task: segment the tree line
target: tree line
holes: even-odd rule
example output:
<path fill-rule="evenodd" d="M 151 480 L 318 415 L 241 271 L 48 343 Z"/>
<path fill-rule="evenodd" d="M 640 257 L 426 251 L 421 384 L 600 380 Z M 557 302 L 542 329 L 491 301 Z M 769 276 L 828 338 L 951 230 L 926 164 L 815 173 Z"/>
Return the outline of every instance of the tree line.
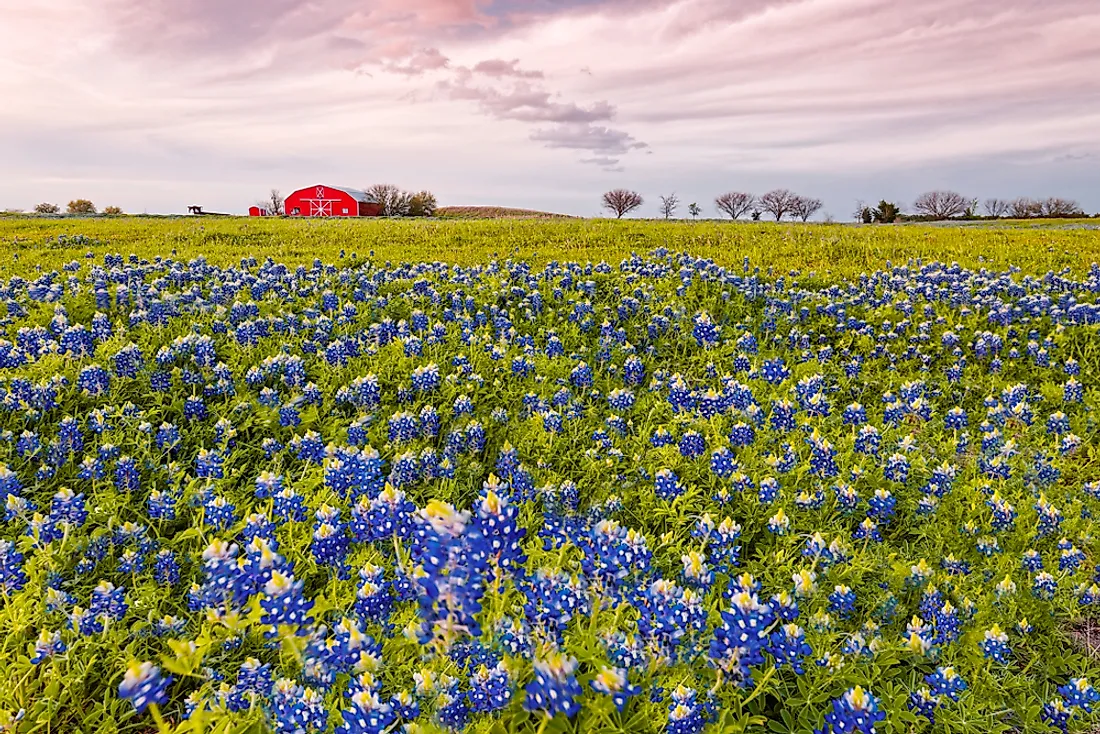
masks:
<path fill-rule="evenodd" d="M 984 219 L 1080 218 L 1087 216 L 1077 201 L 1060 197 L 1050 197 L 1043 199 L 1020 197 L 1014 199 L 988 198 L 979 206 L 979 201 L 953 191 L 938 190 L 923 193 L 912 204 L 913 214 L 906 213 L 899 204 L 882 200 L 875 208 L 858 201 L 854 216 L 856 220 L 865 223 L 892 223 L 896 221 L 939 221 L 955 219 L 967 220 Z"/>
<path fill-rule="evenodd" d="M 759 196 L 745 192 L 728 192 L 715 197 L 714 204 L 716 211 L 733 219 L 739 219 L 747 215 L 754 221 L 767 214 L 778 222 L 787 216 L 806 222 L 822 208 L 823 202 L 819 199 L 800 195 L 787 189 L 776 189 Z M 620 218 L 644 205 L 644 198 L 637 192 L 626 189 L 616 189 L 603 194 L 602 207 Z M 674 217 L 681 203 L 677 195 L 673 193 L 660 196 L 659 212 L 663 218 L 670 219 Z M 688 205 L 688 211 L 694 220 L 703 212 L 700 206 L 694 202 Z"/>
<path fill-rule="evenodd" d="M 95 215 L 99 212 L 95 204 L 91 201 L 87 199 L 76 199 L 69 202 L 66 207 L 66 213 L 70 215 Z M 61 208 L 57 205 L 46 201 L 35 206 L 33 212 L 39 214 L 61 214 Z M 102 214 L 107 215 L 119 215 L 123 213 L 122 209 L 116 206 L 108 206 L 103 209 Z"/>
<path fill-rule="evenodd" d="M 892 223 L 900 221 L 936 221 L 953 219 L 1046 218 L 1078 218 L 1087 216 L 1075 200 L 1058 197 L 1035 199 L 1024 197 L 1013 199 L 989 198 L 982 203 L 953 191 L 938 190 L 922 193 L 912 204 L 913 213 L 906 213 L 901 204 L 882 199 L 876 207 L 859 201 L 853 219 L 866 223 Z M 787 217 L 806 222 L 823 207 L 820 199 L 801 195 L 786 189 L 775 189 L 759 196 L 746 192 L 732 191 L 717 196 L 714 201 L 715 211 L 736 220 L 747 216 L 756 222 L 766 214 L 777 222 Z M 615 189 L 604 194 L 601 201 L 602 208 L 620 218 L 641 208 L 646 202 L 640 193 L 628 189 Z M 680 198 L 675 193 L 659 197 L 658 213 L 665 219 L 673 219 L 681 205 Z M 697 218 L 704 210 L 696 203 L 690 203 L 687 208 L 692 218 Z"/>

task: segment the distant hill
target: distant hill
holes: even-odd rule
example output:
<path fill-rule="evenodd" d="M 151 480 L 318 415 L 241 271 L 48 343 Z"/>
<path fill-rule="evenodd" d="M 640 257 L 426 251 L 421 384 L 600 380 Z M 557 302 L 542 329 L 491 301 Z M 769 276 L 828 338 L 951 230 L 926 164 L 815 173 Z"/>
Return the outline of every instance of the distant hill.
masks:
<path fill-rule="evenodd" d="M 485 219 L 518 218 L 560 219 L 575 218 L 569 215 L 557 214 L 543 211 L 504 207 L 484 206 L 449 206 L 436 208 L 435 216 L 445 218 Z"/>

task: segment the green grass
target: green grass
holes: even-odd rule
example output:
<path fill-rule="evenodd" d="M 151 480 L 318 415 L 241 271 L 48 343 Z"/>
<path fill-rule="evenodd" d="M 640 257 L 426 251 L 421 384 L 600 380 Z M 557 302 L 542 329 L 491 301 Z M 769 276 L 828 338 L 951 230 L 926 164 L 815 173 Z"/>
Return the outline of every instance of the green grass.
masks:
<path fill-rule="evenodd" d="M 1004 269 L 1011 264 L 1034 274 L 1067 267 L 1079 274 L 1100 259 L 1100 231 L 1059 222 L 1036 224 L 861 226 L 854 225 L 586 220 L 469 220 L 447 221 L 382 220 L 294 220 L 231 218 L 43 218 L 0 216 L 0 272 L 30 276 L 39 268 L 45 272 L 92 252 L 98 261 L 107 252 L 184 260 L 201 256 L 218 265 L 234 263 L 243 257 L 270 258 L 291 265 L 309 263 L 315 258 L 335 263 L 340 253 L 393 261 L 438 260 L 468 265 L 496 257 L 518 257 L 541 263 L 551 259 L 616 262 L 632 252 L 645 252 L 657 246 L 686 251 L 730 265 L 746 257 L 779 273 L 794 269 L 850 275 L 917 258 Z M 94 242 L 74 245 L 57 239 L 80 234 Z"/>

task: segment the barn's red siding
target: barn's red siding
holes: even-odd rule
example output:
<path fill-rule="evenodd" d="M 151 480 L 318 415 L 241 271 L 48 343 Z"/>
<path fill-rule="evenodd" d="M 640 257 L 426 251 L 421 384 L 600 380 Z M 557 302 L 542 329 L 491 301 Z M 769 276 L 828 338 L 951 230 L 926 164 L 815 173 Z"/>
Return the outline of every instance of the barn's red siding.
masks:
<path fill-rule="evenodd" d="M 334 217 L 377 216 L 380 212 L 379 205 L 359 201 L 353 196 L 338 188 L 321 185 L 317 185 L 296 191 L 286 197 L 284 207 L 287 216 Z"/>

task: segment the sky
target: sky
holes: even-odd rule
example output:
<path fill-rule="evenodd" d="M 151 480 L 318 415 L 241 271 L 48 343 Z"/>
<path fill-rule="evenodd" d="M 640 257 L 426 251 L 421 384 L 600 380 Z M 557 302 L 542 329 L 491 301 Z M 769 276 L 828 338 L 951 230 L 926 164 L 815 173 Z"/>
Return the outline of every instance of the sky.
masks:
<path fill-rule="evenodd" d="M 910 202 L 925 189 L 952 189 L 974 199 L 1060 196 L 1075 199 L 1090 213 L 1100 209 L 1100 2 L 1092 0 L 394 0 L 0 0 L 0 210 L 83 197 L 130 212 L 176 213 L 193 204 L 240 214 L 274 187 L 286 192 L 318 184 L 364 188 L 377 182 L 433 191 L 441 204 L 513 206 L 597 216 L 601 192 L 620 186 L 637 190 L 647 199 L 638 215 L 657 216 L 658 196 L 673 193 L 714 217 L 717 194 L 783 187 L 824 200 L 821 216 L 850 219 L 857 200 Z"/>

